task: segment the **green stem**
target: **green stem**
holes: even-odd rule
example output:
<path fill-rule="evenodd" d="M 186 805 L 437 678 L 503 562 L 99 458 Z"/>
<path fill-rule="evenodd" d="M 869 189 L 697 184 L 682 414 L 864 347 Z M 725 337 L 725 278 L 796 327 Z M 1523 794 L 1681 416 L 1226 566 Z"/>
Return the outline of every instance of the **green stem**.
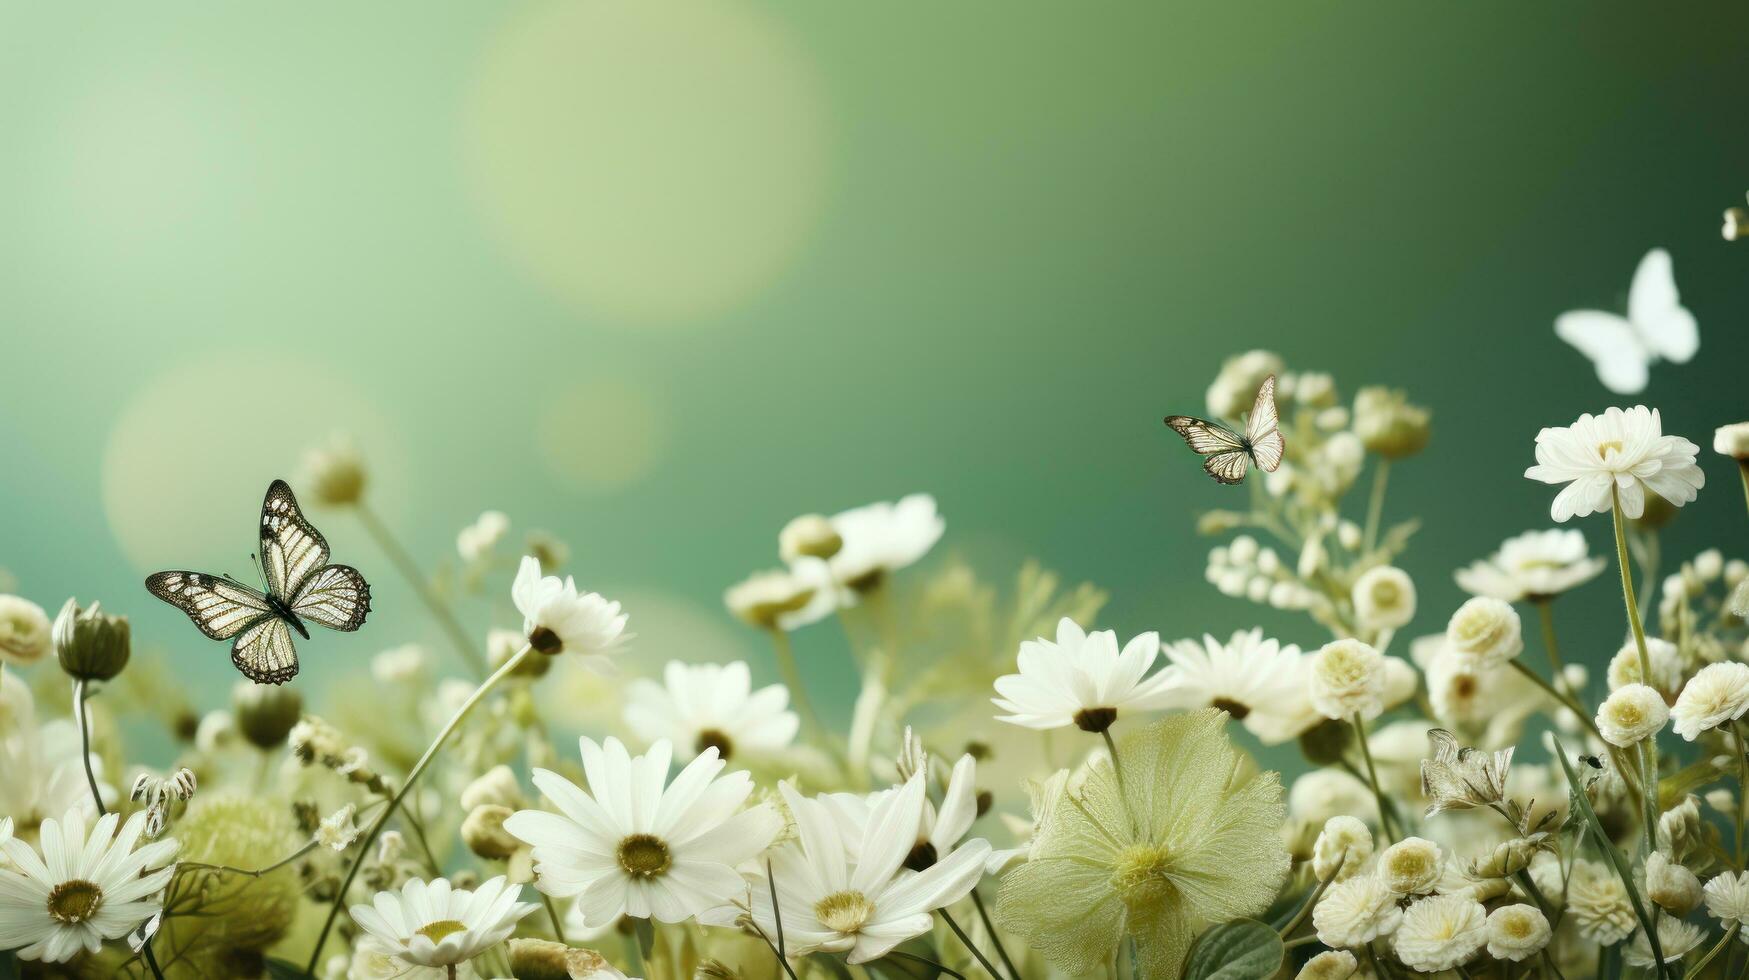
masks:
<path fill-rule="evenodd" d="M 1021 975 L 1006 950 L 981 897 L 975 887 L 970 893 L 972 901 L 997 953 L 1013 980 L 1022 980 Z"/>
<path fill-rule="evenodd" d="M 526 644 L 481 684 L 458 709 L 419 759 L 389 802 L 389 807 L 372 824 L 361 844 L 359 854 L 352 862 L 338 890 L 307 964 L 306 972 L 313 977 L 327 938 L 345 901 L 347 892 L 362 866 L 370 848 L 390 818 L 416 783 L 419 777 L 479 701 L 504 678 L 510 675 L 531 652 L 532 646 Z"/>
<path fill-rule="evenodd" d="M 1101 730 L 1100 734 L 1106 744 L 1112 768 L 1131 833 L 1137 833 L 1139 825 L 1133 810 L 1124 779 L 1117 748 L 1108 728 Z"/>
<path fill-rule="evenodd" d="M 1735 832 L 1735 855 L 1737 868 L 1743 869 L 1745 861 L 1745 842 L 1746 824 L 1749 824 L 1749 756 L 1746 751 L 1742 725 L 1734 719 L 1731 723 L 1731 730 L 1735 740 L 1734 752 L 1737 758 L 1739 775 L 1739 785 Z"/>
<path fill-rule="evenodd" d="M 1701 975 L 1705 968 L 1724 948 L 1728 947 L 1738 931 L 1740 924 L 1734 922 L 1715 945 L 1686 973 L 1685 980 L 1694 980 Z"/>
<path fill-rule="evenodd" d="M 791 700 L 800 714 L 804 725 L 818 738 L 829 743 L 828 733 L 813 705 L 799 669 L 788 633 L 781 628 L 773 627 L 770 632 L 778 668 L 790 693 Z"/>
<path fill-rule="evenodd" d="M 1401 839 L 1401 830 L 1396 824 L 1393 811 L 1381 787 L 1367 740 L 1366 719 L 1357 711 L 1353 719 L 1357 740 L 1363 756 L 1367 777 L 1380 813 L 1381 829 L 1393 840 Z"/>
<path fill-rule="evenodd" d="M 1346 847 L 1339 856 L 1335 868 L 1328 878 L 1320 880 L 1291 920 L 1278 932 L 1284 941 L 1302 924 L 1326 889 L 1334 881 L 1345 865 L 1348 850 Z"/>
<path fill-rule="evenodd" d="M 81 739 L 81 752 L 83 765 L 89 788 L 99 816 L 107 815 L 107 811 L 96 781 L 91 760 L 89 714 L 86 690 L 87 681 L 81 677 L 73 681 L 73 705 Z"/>
<path fill-rule="evenodd" d="M 1627 542 L 1625 518 L 1621 508 L 1619 489 L 1611 484 L 1612 514 L 1624 603 L 1637 650 L 1641 681 L 1653 687 L 1653 675 L 1646 641 L 1635 594 Z M 1647 853 L 1654 849 L 1659 807 L 1657 773 L 1656 733 L 1644 740 L 1645 751 L 1640 754 L 1644 773 L 1642 779 L 1645 816 L 1645 845 Z"/>
<path fill-rule="evenodd" d="M 1367 518 L 1363 538 L 1363 554 L 1370 554 L 1374 549 L 1382 516 L 1382 509 L 1389 473 L 1389 461 L 1381 457 L 1376 468 L 1368 508 Z"/>
<path fill-rule="evenodd" d="M 558 942 L 562 944 L 568 944 L 561 918 L 558 913 L 550 897 L 543 892 L 541 898 Z"/>
<path fill-rule="evenodd" d="M 1515 658 L 1509 661 L 1510 665 L 1557 702 L 1571 711 L 1595 734 L 1601 737 L 1597 730 L 1595 721 L 1587 710 L 1569 695 L 1541 677 L 1531 668 L 1519 659 Z"/>
<path fill-rule="evenodd" d="M 477 676 L 484 676 L 487 666 L 483 656 L 470 641 L 465 630 L 445 603 L 434 593 L 410 556 L 401 546 L 386 526 L 361 500 L 355 507 L 360 521 L 446 634 L 462 659 Z"/>
<path fill-rule="evenodd" d="M 936 910 L 960 941 L 992 978 L 1000 978 L 1001 975 L 986 956 L 980 951 L 970 938 L 945 908 Z"/>
<path fill-rule="evenodd" d="M 1749 459 L 1739 459 L 1739 470 L 1744 489 L 1746 504 L 1749 504 Z"/>

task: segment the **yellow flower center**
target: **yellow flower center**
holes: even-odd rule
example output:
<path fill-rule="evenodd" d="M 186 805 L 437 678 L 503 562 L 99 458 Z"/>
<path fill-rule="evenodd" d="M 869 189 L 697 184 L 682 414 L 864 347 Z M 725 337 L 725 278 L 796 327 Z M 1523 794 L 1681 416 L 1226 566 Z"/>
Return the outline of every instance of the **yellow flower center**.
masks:
<path fill-rule="evenodd" d="M 733 747 L 733 742 L 727 734 L 716 728 L 700 730 L 695 740 L 695 751 L 701 753 L 708 748 L 716 748 L 720 759 L 726 760 L 730 757 Z"/>
<path fill-rule="evenodd" d="M 435 943 L 439 943 L 446 937 L 452 934 L 465 931 L 467 927 L 461 921 L 451 920 L 439 920 L 430 923 L 416 930 L 417 934 L 427 937 Z"/>
<path fill-rule="evenodd" d="M 827 896 L 819 901 L 815 907 L 816 918 L 829 929 L 839 933 L 852 934 L 857 932 L 873 918 L 875 911 L 874 905 L 863 893 L 856 891 L 840 891 Z"/>
<path fill-rule="evenodd" d="M 1623 448 L 1623 443 L 1618 440 L 1611 440 L 1600 443 L 1597 448 L 1597 452 L 1600 460 L 1607 462 L 1612 453 L 1620 453 Z"/>
<path fill-rule="evenodd" d="M 1533 926 L 1529 917 L 1524 915 L 1509 914 L 1501 918 L 1501 925 L 1504 931 L 1511 937 L 1517 939 L 1526 939 L 1530 937 L 1533 931 Z"/>
<path fill-rule="evenodd" d="M 1119 855 L 1114 863 L 1111 884 L 1128 906 L 1149 905 L 1163 899 L 1173 887 L 1170 875 L 1171 857 L 1167 849 L 1149 844 L 1137 844 L 1129 847 Z"/>
<path fill-rule="evenodd" d="M 103 892 L 99 886 L 89 881 L 75 879 L 63 882 L 55 886 L 48 897 L 47 908 L 49 915 L 57 921 L 68 924 L 77 924 L 89 920 L 103 905 Z"/>
<path fill-rule="evenodd" d="M 646 834 L 633 834 L 622 839 L 617 850 L 617 857 L 623 869 L 633 877 L 650 878 L 666 873 L 671 864 L 671 854 L 666 844 L 659 838 Z"/>

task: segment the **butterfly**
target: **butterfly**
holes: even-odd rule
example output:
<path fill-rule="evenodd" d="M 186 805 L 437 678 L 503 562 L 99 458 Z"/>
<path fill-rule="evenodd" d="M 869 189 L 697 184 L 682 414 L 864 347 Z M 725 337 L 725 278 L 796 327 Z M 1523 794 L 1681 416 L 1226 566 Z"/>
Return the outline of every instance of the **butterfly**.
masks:
<path fill-rule="evenodd" d="M 1555 334 L 1594 362 L 1599 379 L 1610 391 L 1620 394 L 1637 394 L 1646 388 L 1650 365 L 1661 359 L 1684 364 L 1694 356 L 1700 343 L 1694 315 L 1680 304 L 1669 253 L 1657 247 L 1642 257 L 1633 278 L 1628 298 L 1627 317 L 1597 310 L 1577 310 L 1562 314 L 1555 320 Z"/>
<path fill-rule="evenodd" d="M 274 480 L 267 490 L 260 517 L 260 563 L 266 591 L 254 590 L 227 576 L 177 570 L 157 572 L 146 579 L 145 586 L 153 595 L 183 611 L 206 636 L 219 641 L 234 638 L 231 661 L 248 679 L 261 684 L 281 684 L 298 674 L 299 665 L 291 634 L 294 630 L 308 640 L 307 621 L 347 633 L 359 629 L 370 610 L 370 587 L 360 573 L 350 566 L 328 563 L 330 552 L 324 537 L 302 514 L 290 487 L 282 480 Z"/>
<path fill-rule="evenodd" d="M 1192 450 L 1204 456 L 1203 467 L 1216 481 L 1225 484 L 1237 484 L 1243 481 L 1252 463 L 1267 472 L 1274 472 L 1281 463 L 1284 451 L 1284 441 L 1279 429 L 1279 419 L 1274 397 L 1276 378 L 1271 374 L 1262 383 L 1242 435 L 1220 424 L 1188 416 L 1169 416 L 1163 421 L 1182 437 Z"/>

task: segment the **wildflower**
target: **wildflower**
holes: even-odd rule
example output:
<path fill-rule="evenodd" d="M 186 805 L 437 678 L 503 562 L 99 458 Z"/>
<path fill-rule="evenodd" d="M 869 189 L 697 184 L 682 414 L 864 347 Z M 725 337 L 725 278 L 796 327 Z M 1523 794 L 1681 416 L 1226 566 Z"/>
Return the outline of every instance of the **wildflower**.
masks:
<path fill-rule="evenodd" d="M 1734 661 L 1707 665 L 1695 674 L 1682 689 L 1671 712 L 1674 732 L 1691 742 L 1702 732 L 1739 719 L 1749 710 L 1749 665 Z"/>
<path fill-rule="evenodd" d="M 285 743 L 291 731 L 300 721 L 302 712 L 302 697 L 294 687 L 258 684 L 245 680 L 234 686 L 232 694 L 232 715 L 238 731 L 253 745 L 265 751 L 274 749 Z"/>
<path fill-rule="evenodd" d="M 1397 629 L 1407 624 L 1413 617 L 1416 610 L 1416 591 L 1412 580 L 1404 570 L 1390 566 L 1377 566 L 1365 572 L 1355 581 L 1352 591 L 1352 599 L 1358 620 L 1363 627 L 1377 631 Z"/>
<path fill-rule="evenodd" d="M 1350 718 L 1357 714 L 1366 717 L 1376 716 L 1383 710 L 1385 685 L 1384 658 L 1371 646 L 1355 639 L 1340 639 L 1327 644 L 1311 659 L 1310 694 L 1313 706 L 1326 717 L 1337 719 Z"/>
<path fill-rule="evenodd" d="M 1642 675 L 1636 642 L 1628 641 L 1609 662 L 1606 675 L 1608 684 L 1612 691 L 1631 684 L 1649 685 L 1658 691 L 1668 703 L 1675 700 L 1684 682 L 1684 673 L 1680 653 L 1676 644 L 1657 637 L 1646 637 L 1645 642 L 1652 675 L 1649 680 Z"/>
<path fill-rule="evenodd" d="M 1366 824 L 1358 818 L 1347 815 L 1338 815 L 1327 820 L 1314 845 L 1313 854 L 1313 872 L 1320 881 L 1333 880 L 1341 881 L 1354 875 L 1372 858 L 1374 841 Z"/>
<path fill-rule="evenodd" d="M 1252 408 L 1263 381 L 1270 375 L 1280 375 L 1286 370 L 1282 359 L 1271 351 L 1253 350 L 1226 359 L 1206 395 L 1207 408 L 1213 417 L 1236 420 Z"/>
<path fill-rule="evenodd" d="M 539 562 L 532 557 L 524 556 L 512 588 L 513 601 L 524 617 L 523 632 L 530 646 L 539 653 L 551 656 L 569 650 L 592 656 L 605 654 L 622 642 L 627 619 L 618 602 L 610 602 L 594 592 L 580 594 L 570 576 L 562 581 L 555 576 L 542 576 Z"/>
<path fill-rule="evenodd" d="M 1121 785 L 1110 762 L 1094 763 L 1080 788 L 1057 795 L 1039 821 L 1027 863 L 1006 873 L 995 910 L 998 925 L 1027 939 L 1045 958 L 1066 972 L 1082 974 L 1108 961 L 1125 933 L 1135 938 L 1141 976 L 1176 976 L 1199 925 L 1257 914 L 1270 904 L 1288 873 L 1289 857 L 1276 834 L 1284 810 L 1276 774 L 1256 772 L 1226 738 L 1223 713 L 1207 709 L 1169 717 L 1129 735 L 1118 744 Z"/>
<path fill-rule="evenodd" d="M 747 663 L 689 665 L 671 660 L 665 667 L 663 685 L 644 679 L 633 680 L 626 690 L 625 722 L 635 735 L 649 743 L 664 738 L 676 745 L 685 760 L 714 746 L 724 761 L 742 755 L 753 757 L 780 752 L 790 746 L 799 728 L 799 717 L 788 709 L 789 691 L 779 683 L 753 691 Z"/>
<path fill-rule="evenodd" d="M 1490 557 L 1475 562 L 1455 574 L 1457 584 L 1472 595 L 1492 598 L 1507 602 L 1546 600 L 1575 588 L 1600 574 L 1608 566 L 1605 558 L 1589 556 L 1586 541 L 1582 533 L 1573 529 L 1549 529 L 1538 531 L 1528 531 L 1507 540 Z"/>
<path fill-rule="evenodd" d="M 1428 800 L 1427 817 L 1448 810 L 1495 805 L 1503 799 L 1514 749 L 1510 747 L 1495 753 L 1460 746 L 1450 732 L 1443 729 L 1433 729 L 1428 734 L 1434 756 L 1421 763 L 1421 792 Z"/>
<path fill-rule="evenodd" d="M 1413 970 L 1430 973 L 1451 969 L 1467 962 L 1488 940 L 1487 913 L 1479 902 L 1465 895 L 1436 895 L 1418 900 L 1406 910 L 1393 938 L 1393 947 L 1400 961 Z"/>
<path fill-rule="evenodd" d="M 644 756 L 631 757 L 619 740 L 609 737 L 602 746 L 585 737 L 579 743 L 589 789 L 587 793 L 557 773 L 534 769 L 534 782 L 562 813 L 520 810 L 505 822 L 506 830 L 532 846 L 540 890 L 553 896 L 575 896 L 589 926 L 604 925 L 623 915 L 675 923 L 722 904 L 746 888 L 735 867 L 765 849 L 781 827 L 780 817 L 764 804 L 740 810 L 754 786 L 745 771 L 718 777 L 725 765 L 714 748 L 706 748 L 668 784 L 666 778 L 672 755 L 671 743 L 659 739 Z"/>
<path fill-rule="evenodd" d="M 1702 887 L 1694 873 L 1681 864 L 1672 861 L 1660 852 L 1654 851 L 1647 855 L 1644 866 L 1644 878 L 1647 897 L 1673 915 L 1684 916 L 1698 905 L 1702 898 Z"/>
<path fill-rule="evenodd" d="M 1496 908 L 1487 917 L 1487 952 L 1494 958 L 1505 961 L 1520 962 L 1541 951 L 1550 941 L 1552 930 L 1546 916 L 1535 905 L 1515 904 Z"/>
<path fill-rule="evenodd" d="M 914 842 L 905 859 L 904 866 L 918 872 L 952 857 L 980 813 L 976 780 L 976 759 L 967 753 L 957 761 L 950 775 L 939 809 L 925 796 Z M 826 805 L 850 839 L 859 839 L 887 796 L 898 790 L 890 789 L 866 795 L 839 793 L 823 795 L 818 799 Z M 927 767 L 915 766 L 901 776 L 908 782 L 913 775 L 921 775 L 928 782 Z M 971 843 L 983 847 L 986 843 L 975 838 Z"/>
<path fill-rule="evenodd" d="M 1320 942 L 1333 948 L 1361 948 L 1376 938 L 1388 935 L 1397 929 L 1403 915 L 1396 896 L 1378 877 L 1371 875 L 1355 875 L 1328 887 L 1313 910 L 1312 921 Z"/>
<path fill-rule="evenodd" d="M 316 499 L 325 504 L 333 506 L 343 506 L 357 503 L 361 499 L 366 483 L 366 472 L 362 457 L 355 446 L 348 438 L 336 437 L 327 447 L 311 449 L 304 455 L 302 484 L 309 487 Z"/>
<path fill-rule="evenodd" d="M 1657 924 L 1658 938 L 1664 964 L 1673 963 L 1679 960 L 1697 947 L 1705 937 L 1705 933 L 1700 927 L 1671 916 L 1659 917 Z M 1656 961 L 1653 956 L 1644 930 L 1638 930 L 1623 954 L 1623 959 L 1628 965 L 1643 968 L 1652 967 Z"/>
<path fill-rule="evenodd" d="M 0 665 L 26 666 L 42 659 L 51 649 L 52 625 L 43 609 L 34 603 L 15 595 L 0 595 Z"/>
<path fill-rule="evenodd" d="M 1395 894 L 1400 896 L 1428 894 L 1441 876 L 1443 855 L 1439 847 L 1431 841 L 1417 837 L 1408 837 L 1392 845 L 1381 854 L 1377 873 L 1382 883 Z"/>
<path fill-rule="evenodd" d="M 730 612 L 750 625 L 763 629 L 791 631 L 825 618 L 839 608 L 839 596 L 827 565 L 819 558 L 799 558 L 787 569 L 756 573 L 725 591 L 723 601 Z"/>
<path fill-rule="evenodd" d="M 1189 638 L 1163 646 L 1169 664 L 1160 672 L 1170 693 L 1170 707 L 1189 709 L 1212 706 L 1226 711 L 1233 720 L 1242 722 L 1255 710 L 1266 709 L 1287 697 L 1297 676 L 1301 653 L 1297 645 L 1281 645 L 1274 639 L 1265 639 L 1261 628 L 1235 632 L 1225 644 L 1206 634 L 1200 643 Z"/>
<path fill-rule="evenodd" d="M 1663 727 L 1669 716 L 1669 710 L 1662 696 L 1654 689 L 1643 684 L 1630 684 L 1615 690 L 1599 707 L 1595 721 L 1602 737 L 1611 744 L 1620 747 L 1629 747 L 1653 735 Z"/>
<path fill-rule="evenodd" d="M 1612 945 L 1627 937 L 1636 928 L 1637 918 L 1628 894 L 1614 871 L 1595 861 L 1576 859 L 1567 887 L 1568 908 L 1583 938 L 1603 946 Z"/>
<path fill-rule="evenodd" d="M 1346 950 L 1327 950 L 1312 957 L 1303 965 L 1295 976 L 1295 980 L 1347 980 L 1358 973 L 1358 963 L 1354 955 Z"/>
<path fill-rule="evenodd" d="M 510 524 L 509 518 L 501 511 L 489 510 L 484 512 L 471 524 L 463 528 L 458 534 L 456 541 L 457 551 L 463 561 L 472 564 L 487 556 L 508 531 Z M 541 568 L 547 567 L 542 563 Z"/>
<path fill-rule="evenodd" d="M 1000 696 L 991 702 L 1010 714 L 997 716 L 997 720 L 1035 729 L 1051 729 L 1073 724 L 1087 732 L 1105 732 L 1123 712 L 1157 710 L 1171 705 L 1170 678 L 1164 672 L 1143 679 L 1161 650 L 1157 633 L 1141 633 L 1119 649 L 1113 631 L 1084 632 L 1071 618 L 1063 617 L 1059 622 L 1055 642 L 1041 638 L 1021 643 L 1017 659 L 1019 673 L 999 677 L 994 684 Z"/>
<path fill-rule="evenodd" d="M 348 910 L 357 926 L 391 949 L 395 957 L 420 966 L 450 966 L 472 960 L 489 948 L 507 940 L 520 920 L 540 906 L 517 901 L 521 890 L 501 876 L 490 879 L 474 890 L 453 888 L 449 881 L 440 877 L 429 882 L 412 878 L 397 891 L 377 892 L 372 905 L 356 904 Z"/>
<path fill-rule="evenodd" d="M 1428 410 L 1408 403 L 1404 391 L 1375 386 L 1362 388 L 1356 392 L 1353 414 L 1353 430 L 1368 450 L 1389 459 L 1403 458 L 1419 452 L 1427 443 L 1430 433 Z"/>
<path fill-rule="evenodd" d="M 467 847 L 477 856 L 490 860 L 507 861 L 522 847 L 522 842 L 505 830 L 504 823 L 514 812 L 510 807 L 497 804 L 482 804 L 471 809 L 461 825 L 460 836 Z"/>
<path fill-rule="evenodd" d="M 82 610 L 71 597 L 63 606 L 52 627 L 53 644 L 63 671 L 76 680 L 106 681 L 118 675 L 128 662 L 131 652 L 129 621 L 126 616 L 113 616 L 101 612 L 98 602 Z"/>
<path fill-rule="evenodd" d="M 1659 411 L 1637 406 L 1627 410 L 1612 407 L 1600 416 L 1582 414 L 1571 427 L 1543 428 L 1536 438 L 1538 465 L 1526 469 L 1527 478 L 1551 484 L 1566 483 L 1550 507 L 1553 520 L 1563 523 L 1573 517 L 1605 512 L 1612 506 L 1612 494 L 1619 496 L 1623 517 L 1637 519 L 1643 514 L 1648 489 L 1677 507 L 1695 499 L 1705 477 L 1694 461 L 1699 448 L 1684 438 L 1662 435 Z"/>
<path fill-rule="evenodd" d="M 357 807 L 353 804 L 348 803 L 321 821 L 315 835 L 315 841 L 338 852 L 346 850 L 359 836 L 359 830 L 354 822 Z"/>
<path fill-rule="evenodd" d="M 926 554 L 945 532 L 945 521 L 938 515 L 935 498 L 927 494 L 911 494 L 894 503 L 880 502 L 842 512 L 829 519 L 843 545 L 827 560 L 834 580 L 856 592 L 867 592 L 879 585 L 888 574 L 912 565 Z"/>
<path fill-rule="evenodd" d="M 1724 926 L 1749 924 L 1749 872 L 1734 872 L 1726 871 L 1715 876 L 1706 882 L 1703 892 L 1708 914 L 1720 920 Z"/>
<path fill-rule="evenodd" d="M 830 520 L 818 514 L 809 514 L 792 519 L 779 533 L 779 556 L 787 563 L 793 563 L 804 557 L 823 559 L 830 559 L 840 551 L 845 542 Z"/>
<path fill-rule="evenodd" d="M 779 785 L 786 804 L 796 823 L 800 842 L 779 849 L 772 860 L 770 880 L 751 890 L 751 917 L 769 935 L 776 935 L 777 920 L 770 894 L 774 887 L 781 907 L 783 932 L 794 949 L 847 953 L 848 963 L 857 964 L 880 958 L 900 943 L 931 930 L 933 912 L 963 898 L 978 883 L 990 852 L 987 843 L 978 840 L 918 873 L 901 870 L 912 849 L 923 813 L 925 783 L 920 773 L 880 800 L 855 841 L 848 841 L 834 821 L 826 803 L 801 796 L 787 782 Z"/>
<path fill-rule="evenodd" d="M 1714 449 L 1717 453 L 1735 458 L 1740 462 L 1749 460 L 1749 421 L 1721 426 L 1715 430 Z"/>
<path fill-rule="evenodd" d="M 63 963 L 82 951 L 96 954 L 105 940 L 118 939 L 161 911 L 162 892 L 174 872 L 167 864 L 179 847 L 174 839 L 165 839 L 136 848 L 144 829 L 146 814 L 136 813 L 123 824 L 115 813 L 102 816 L 88 829 L 85 814 L 76 808 L 59 820 L 45 819 L 39 831 L 40 853 L 15 837 L 0 844 L 10 865 L 0 869 L 0 949 L 16 949 L 19 959 Z"/>
<path fill-rule="evenodd" d="M 1446 629 L 1447 649 L 1469 669 L 1478 672 L 1497 668 L 1516 657 L 1523 649 L 1521 620 L 1511 605 L 1499 599 L 1477 597 L 1469 599 L 1451 616 Z"/>

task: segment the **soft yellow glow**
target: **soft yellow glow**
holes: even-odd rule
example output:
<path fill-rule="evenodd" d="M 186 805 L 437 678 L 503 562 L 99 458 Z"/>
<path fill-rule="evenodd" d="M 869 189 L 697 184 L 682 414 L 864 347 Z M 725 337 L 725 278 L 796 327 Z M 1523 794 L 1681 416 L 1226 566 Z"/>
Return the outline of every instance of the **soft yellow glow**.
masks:
<path fill-rule="evenodd" d="M 574 489 L 599 492 L 616 490 L 638 482 L 647 476 L 665 451 L 670 430 L 665 409 L 648 390 L 618 379 L 606 378 L 583 383 L 551 399 L 542 406 L 534 429 L 541 457 L 551 471 Z"/>

